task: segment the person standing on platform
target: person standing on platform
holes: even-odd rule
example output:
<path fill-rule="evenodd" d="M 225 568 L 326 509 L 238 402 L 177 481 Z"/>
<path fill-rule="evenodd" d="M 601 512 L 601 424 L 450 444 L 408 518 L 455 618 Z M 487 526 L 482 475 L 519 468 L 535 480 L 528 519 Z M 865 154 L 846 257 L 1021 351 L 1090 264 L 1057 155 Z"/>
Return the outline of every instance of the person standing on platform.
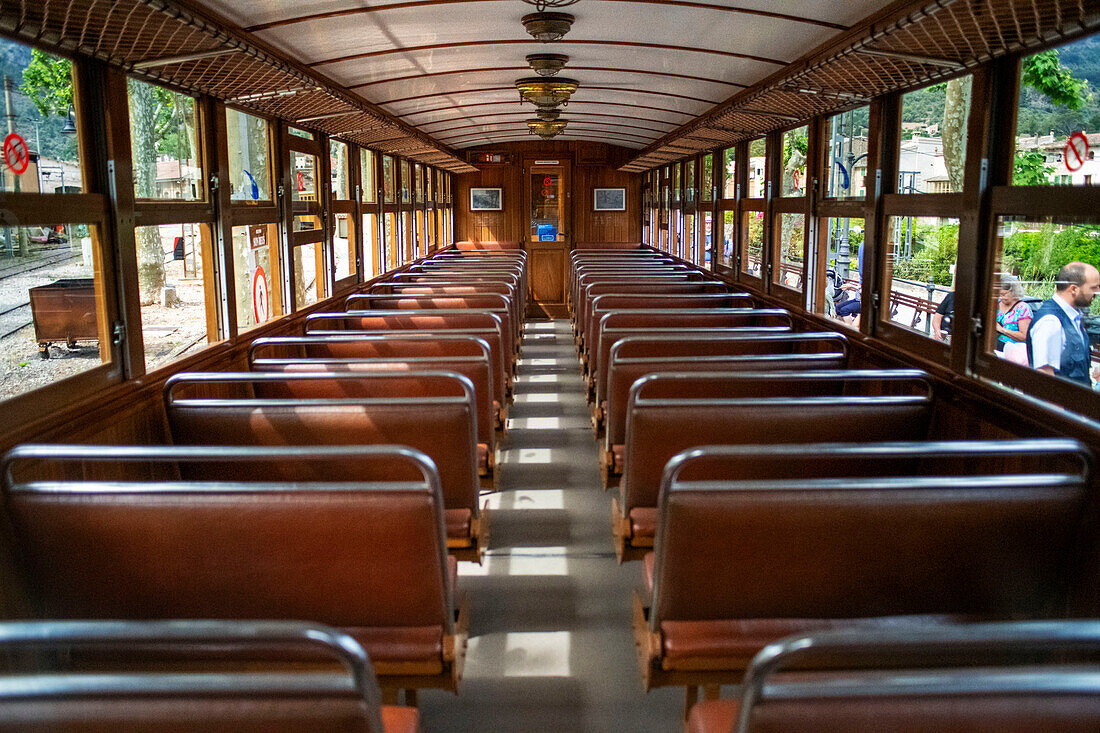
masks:
<path fill-rule="evenodd" d="M 1100 274 L 1095 266 L 1082 262 L 1070 262 L 1057 272 L 1056 291 L 1052 297 L 1044 302 L 1036 312 L 1026 339 L 1029 359 L 1034 368 L 1045 373 L 1072 380 L 1091 388 L 1089 339 L 1083 324 L 1082 309 L 1088 308 L 1100 287 Z"/>

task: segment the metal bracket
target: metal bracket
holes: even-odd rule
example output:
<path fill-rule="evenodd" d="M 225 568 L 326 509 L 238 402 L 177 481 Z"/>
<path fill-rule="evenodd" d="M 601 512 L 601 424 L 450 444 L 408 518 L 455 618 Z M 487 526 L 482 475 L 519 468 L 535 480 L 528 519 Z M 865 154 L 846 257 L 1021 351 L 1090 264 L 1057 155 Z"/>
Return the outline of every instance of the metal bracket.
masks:
<path fill-rule="evenodd" d="M 219 179 L 217 174 L 212 174 L 209 179 L 210 189 L 211 193 L 217 192 L 219 188 Z"/>
<path fill-rule="evenodd" d="M 282 198 L 284 195 L 284 184 L 280 183 L 277 187 L 276 192 L 277 197 Z"/>
<path fill-rule="evenodd" d="M 981 338 L 984 328 L 983 320 L 979 317 L 973 317 L 971 323 L 971 329 L 972 335 L 976 338 Z"/>
<path fill-rule="evenodd" d="M 118 347 L 124 343 L 126 335 L 124 324 L 121 322 L 115 321 L 112 326 L 112 345 Z"/>

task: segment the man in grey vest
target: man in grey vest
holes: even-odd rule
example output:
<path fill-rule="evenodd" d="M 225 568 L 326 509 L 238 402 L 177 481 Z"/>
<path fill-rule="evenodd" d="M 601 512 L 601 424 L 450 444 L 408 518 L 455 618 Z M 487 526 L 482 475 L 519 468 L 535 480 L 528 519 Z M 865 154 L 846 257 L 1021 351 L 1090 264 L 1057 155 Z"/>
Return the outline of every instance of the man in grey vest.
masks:
<path fill-rule="evenodd" d="M 1095 266 L 1081 262 L 1070 262 L 1058 271 L 1055 294 L 1043 303 L 1035 314 L 1026 339 L 1028 354 L 1032 366 L 1042 372 L 1078 382 L 1091 388 L 1089 339 L 1083 324 L 1082 309 L 1087 309 L 1100 287 L 1100 274 Z"/>

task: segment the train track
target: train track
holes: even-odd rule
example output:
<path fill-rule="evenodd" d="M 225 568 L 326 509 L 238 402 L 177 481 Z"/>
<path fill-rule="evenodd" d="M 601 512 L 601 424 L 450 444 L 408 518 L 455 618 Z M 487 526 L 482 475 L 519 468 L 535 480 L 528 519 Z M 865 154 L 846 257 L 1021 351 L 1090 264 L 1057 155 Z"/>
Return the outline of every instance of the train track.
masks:
<path fill-rule="evenodd" d="M 0 312 L 0 323 L 0 339 L 8 338 L 28 326 L 32 325 L 33 321 L 30 317 L 30 303 L 29 302 L 9 308 L 7 310 Z M 15 316 L 20 319 L 15 321 L 18 325 L 13 328 L 11 322 L 4 322 L 4 317 L 23 309 L 26 309 L 27 315 L 21 317 Z"/>
<path fill-rule="evenodd" d="M 37 260 L 20 265 L 15 265 L 5 268 L 0 268 L 0 279 L 3 279 L 16 276 L 66 262 L 82 255 L 70 252 L 41 261 Z"/>

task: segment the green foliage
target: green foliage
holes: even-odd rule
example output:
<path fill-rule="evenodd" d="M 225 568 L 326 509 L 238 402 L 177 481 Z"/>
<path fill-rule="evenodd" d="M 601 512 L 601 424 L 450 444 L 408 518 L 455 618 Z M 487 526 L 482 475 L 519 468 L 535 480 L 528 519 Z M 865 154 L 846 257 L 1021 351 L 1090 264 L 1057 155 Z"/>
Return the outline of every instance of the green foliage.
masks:
<path fill-rule="evenodd" d="M 73 100 L 72 69 L 70 60 L 51 56 L 35 48 L 32 52 L 31 62 L 23 71 L 20 91 L 29 98 L 44 117 L 55 115 L 59 117 L 66 117 Z"/>
<path fill-rule="evenodd" d="M 801 153 L 803 162 L 808 154 L 808 140 L 806 128 L 800 128 L 786 133 L 783 137 L 783 166 L 785 170 L 792 155 L 795 151 Z"/>
<path fill-rule="evenodd" d="M 1019 186 L 1048 185 L 1050 181 L 1049 176 L 1054 172 L 1053 168 L 1045 165 L 1045 157 L 1042 152 L 1035 150 L 1029 151 L 1016 151 L 1014 162 L 1013 185 Z"/>
<path fill-rule="evenodd" d="M 1046 222 L 1041 224 L 1021 224 L 1003 240 L 1002 263 L 1004 270 L 1018 275 L 1024 283 L 1028 295 L 1046 299 L 1052 295 L 1057 271 L 1068 262 L 1079 261 L 1100 265 L 1100 225 L 1065 226 Z M 1089 311 L 1094 314 L 1100 313 L 1100 298 L 1095 298 Z"/>
<path fill-rule="evenodd" d="M 1022 62 L 1021 81 L 1026 85 L 1032 87 L 1049 99 L 1056 105 L 1079 111 L 1087 100 L 1087 83 L 1074 77 L 1071 70 L 1063 66 L 1056 50 L 1049 50 L 1026 57 Z"/>
<path fill-rule="evenodd" d="M 913 256 L 910 260 L 894 262 L 894 278 L 926 282 L 931 278 L 936 284 L 949 287 L 953 284 L 950 268 L 957 260 L 959 224 L 930 225 L 914 223 L 912 248 Z"/>

